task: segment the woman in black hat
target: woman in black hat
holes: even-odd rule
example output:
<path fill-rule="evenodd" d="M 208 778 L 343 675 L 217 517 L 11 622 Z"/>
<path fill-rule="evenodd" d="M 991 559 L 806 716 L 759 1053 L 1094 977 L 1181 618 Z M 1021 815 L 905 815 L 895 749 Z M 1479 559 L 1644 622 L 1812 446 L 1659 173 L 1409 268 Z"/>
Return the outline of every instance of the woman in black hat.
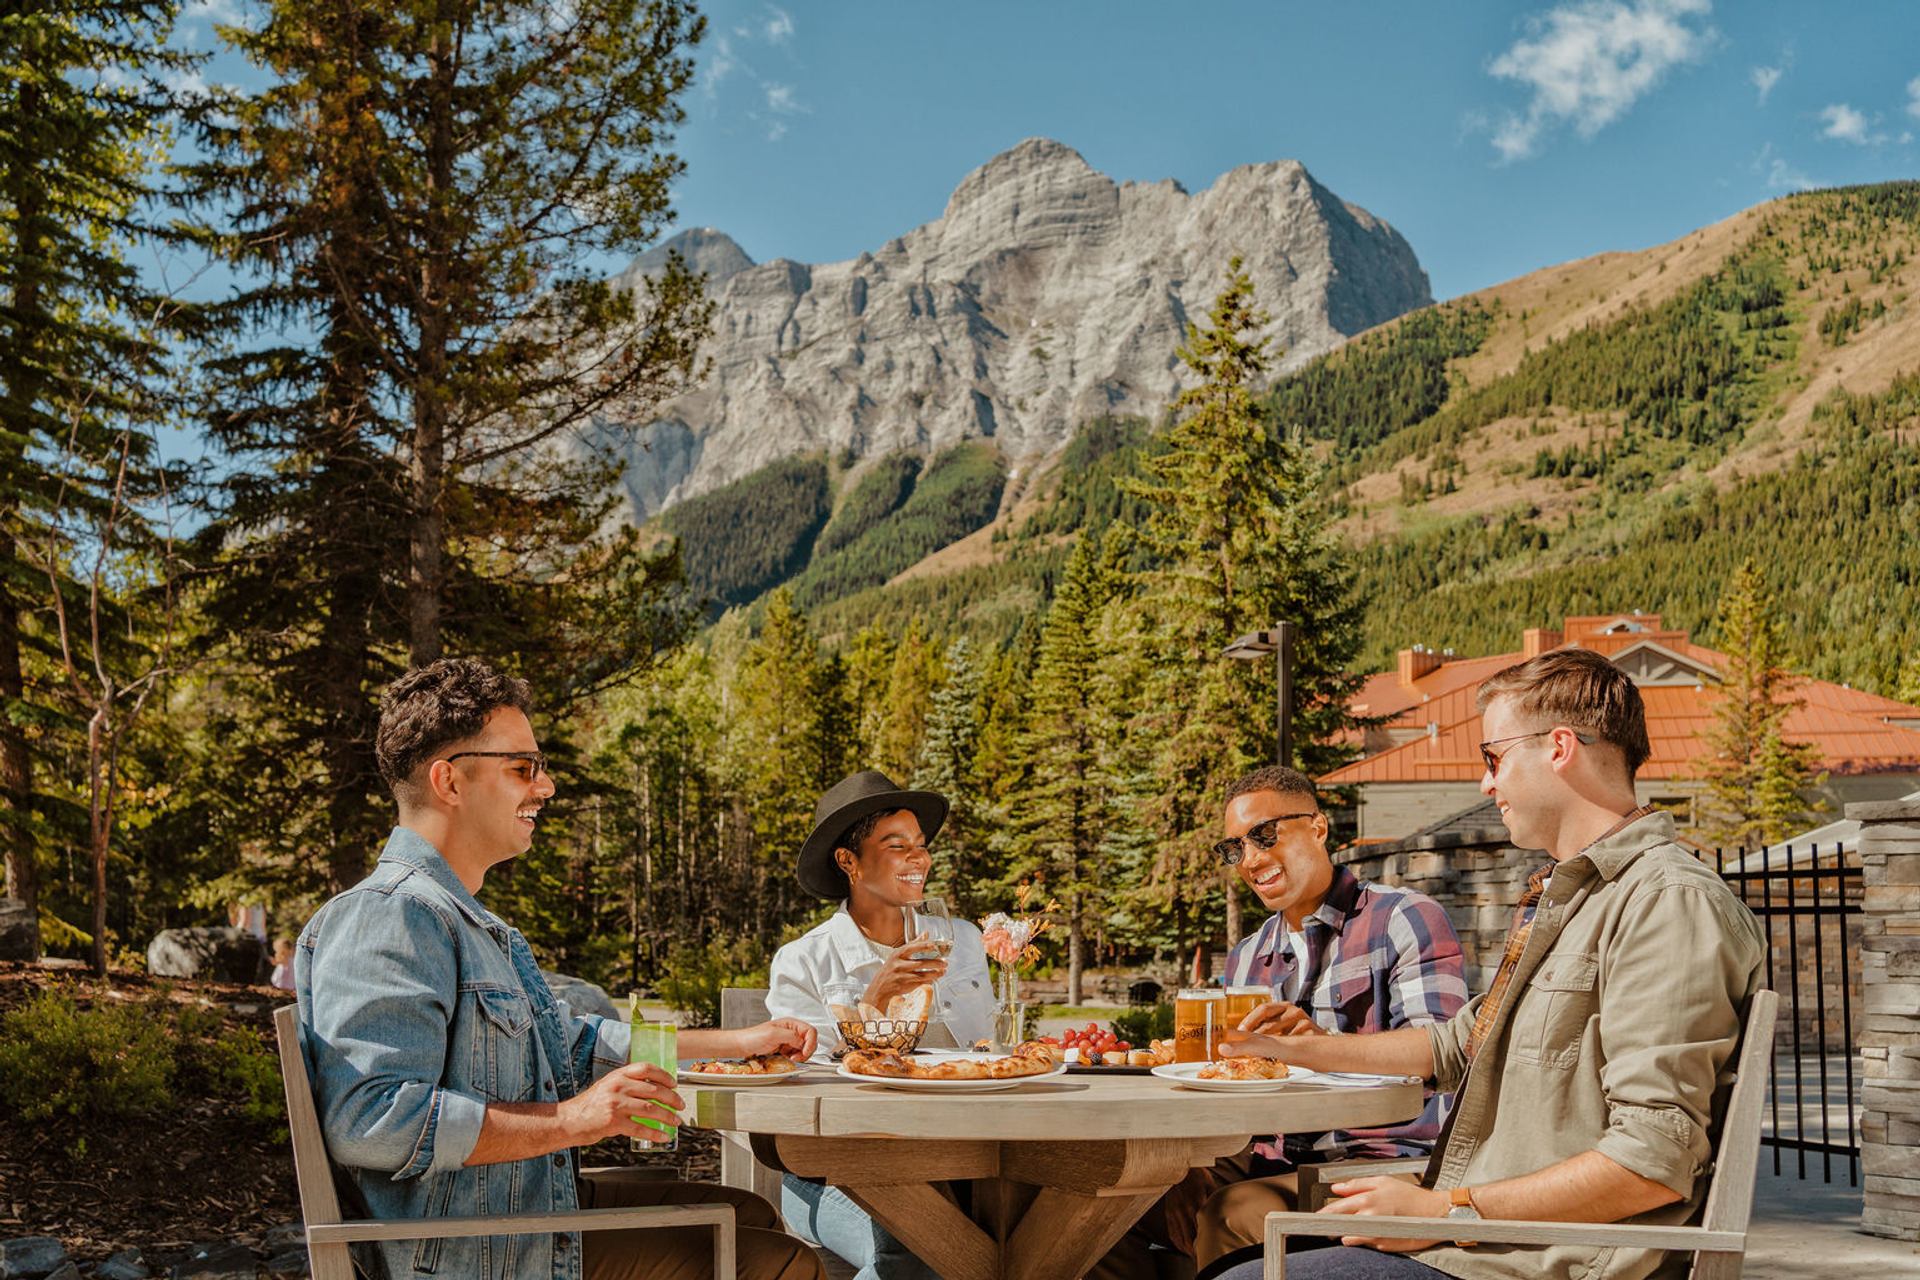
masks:
<path fill-rule="evenodd" d="M 801 886 L 817 897 L 839 900 L 839 909 L 809 933 L 781 948 L 773 959 L 767 1003 L 770 1016 L 800 1018 L 818 1028 L 823 1048 L 837 1047 L 841 1040 L 829 1004 L 863 1001 L 885 1010 L 890 999 L 933 984 L 932 1017 L 963 1047 L 991 1034 L 995 1002 L 980 930 L 968 920 L 953 919 L 953 949 L 948 959 L 926 958 L 925 939 L 907 939 L 903 908 L 922 899 L 932 860 L 928 845 L 946 817 L 949 802 L 936 793 L 900 789 L 880 772 L 866 771 L 841 780 L 816 805 L 814 829 L 802 847 L 796 871 Z M 790 1229 L 835 1253 L 857 1268 L 855 1280 L 937 1280 L 936 1275 L 838 1189 L 786 1176 L 781 1209 Z"/>

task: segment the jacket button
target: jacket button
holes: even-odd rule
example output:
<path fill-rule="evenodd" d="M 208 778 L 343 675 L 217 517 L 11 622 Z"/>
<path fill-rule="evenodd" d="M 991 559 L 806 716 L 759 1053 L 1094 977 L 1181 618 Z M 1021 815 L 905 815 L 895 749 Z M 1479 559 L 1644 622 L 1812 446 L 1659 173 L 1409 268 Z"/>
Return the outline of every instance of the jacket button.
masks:
<path fill-rule="evenodd" d="M 566 1164 L 566 1156 L 562 1153 L 553 1155 L 553 1163 L 556 1168 L 564 1168 Z"/>

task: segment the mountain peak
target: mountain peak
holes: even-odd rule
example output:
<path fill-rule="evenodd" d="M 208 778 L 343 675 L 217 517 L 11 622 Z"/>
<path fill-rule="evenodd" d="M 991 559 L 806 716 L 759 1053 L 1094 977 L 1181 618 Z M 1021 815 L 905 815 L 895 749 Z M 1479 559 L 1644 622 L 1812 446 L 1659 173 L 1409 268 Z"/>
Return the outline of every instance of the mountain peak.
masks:
<path fill-rule="evenodd" d="M 731 237 L 713 227 L 697 227 L 683 231 L 635 258 L 628 268 L 615 278 L 616 285 L 632 288 L 643 278 L 656 277 L 665 270 L 669 254 L 677 252 L 691 271 L 707 275 L 709 291 L 716 290 L 725 280 L 755 265 L 753 261 Z"/>

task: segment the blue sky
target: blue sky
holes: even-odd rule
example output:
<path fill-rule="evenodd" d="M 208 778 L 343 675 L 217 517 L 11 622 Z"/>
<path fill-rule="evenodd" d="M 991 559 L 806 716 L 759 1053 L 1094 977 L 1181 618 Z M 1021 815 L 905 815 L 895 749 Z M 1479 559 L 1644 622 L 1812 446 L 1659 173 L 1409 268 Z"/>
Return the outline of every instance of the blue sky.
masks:
<path fill-rule="evenodd" d="M 815 263 L 850 258 L 936 216 L 964 174 L 1029 135 L 1056 138 L 1120 181 L 1174 178 L 1196 192 L 1236 165 L 1296 158 L 1333 191 L 1393 223 L 1416 249 L 1441 299 L 1591 253 L 1656 245 L 1792 189 L 1920 176 L 1920 4 L 1587 0 L 1581 3 L 1093 3 L 1088 0 L 946 4 L 715 0 L 677 148 L 689 165 L 676 197 L 680 226 L 718 226 L 760 261 L 783 256 Z"/>

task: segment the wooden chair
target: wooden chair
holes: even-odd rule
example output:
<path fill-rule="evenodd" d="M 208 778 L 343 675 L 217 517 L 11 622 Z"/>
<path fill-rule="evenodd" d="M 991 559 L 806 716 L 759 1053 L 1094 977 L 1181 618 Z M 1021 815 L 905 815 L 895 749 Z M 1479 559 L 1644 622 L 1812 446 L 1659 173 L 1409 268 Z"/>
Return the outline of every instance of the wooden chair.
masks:
<path fill-rule="evenodd" d="M 1759 990 L 1750 1001 L 1737 1060 L 1734 1085 L 1723 1121 L 1701 1224 L 1663 1226 L 1626 1223 L 1583 1223 L 1492 1219 L 1470 1223 L 1471 1238 L 1484 1244 L 1563 1244 L 1685 1251 L 1694 1254 L 1689 1280 L 1738 1280 L 1742 1268 L 1754 1189 L 1763 1110 L 1780 996 L 1771 990 Z M 1340 1236 L 1361 1229 L 1366 1235 L 1403 1239 L 1454 1239 L 1468 1228 L 1451 1219 L 1404 1216 L 1335 1217 L 1314 1213 L 1274 1212 L 1265 1219 L 1265 1280 L 1285 1280 L 1285 1238 L 1289 1235 Z M 1365 1162 L 1369 1174 L 1383 1171 L 1378 1166 L 1397 1162 Z"/>
<path fill-rule="evenodd" d="M 778 1215 L 781 1205 L 781 1174 L 756 1158 L 745 1135 L 731 1131 L 721 1131 L 721 1185 L 753 1192 L 772 1205 Z M 721 1028 L 732 1029 L 753 1026 L 768 1020 L 767 988 L 724 988 L 721 993 Z"/>
<path fill-rule="evenodd" d="M 274 1014 L 287 1107 L 288 1121 L 313 1280 L 354 1280 L 348 1242 L 533 1234 L 580 1231 L 701 1225 L 714 1227 L 714 1274 L 718 1280 L 732 1280 L 735 1275 L 735 1212 L 730 1204 L 612 1208 L 516 1215 L 343 1221 L 300 1041 L 297 1005 L 287 1004 Z"/>

